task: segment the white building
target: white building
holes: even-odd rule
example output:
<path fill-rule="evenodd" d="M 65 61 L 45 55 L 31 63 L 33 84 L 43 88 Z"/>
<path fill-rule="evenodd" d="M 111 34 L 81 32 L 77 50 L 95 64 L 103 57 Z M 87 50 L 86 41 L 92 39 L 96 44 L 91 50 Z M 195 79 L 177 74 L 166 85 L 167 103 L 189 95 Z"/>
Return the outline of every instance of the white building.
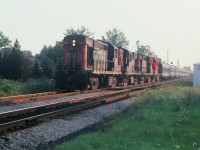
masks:
<path fill-rule="evenodd" d="M 198 64 L 194 64 L 194 68 L 193 77 L 193 85 L 196 87 L 200 87 L 200 63 L 196 63 Z"/>

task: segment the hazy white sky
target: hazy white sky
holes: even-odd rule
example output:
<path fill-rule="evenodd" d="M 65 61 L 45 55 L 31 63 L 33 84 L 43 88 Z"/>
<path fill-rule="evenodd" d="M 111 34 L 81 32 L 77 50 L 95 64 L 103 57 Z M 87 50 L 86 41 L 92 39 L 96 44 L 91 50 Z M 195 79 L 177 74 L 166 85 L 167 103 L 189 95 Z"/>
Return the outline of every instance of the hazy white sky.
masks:
<path fill-rule="evenodd" d="M 165 62 L 167 58 L 167 50 L 169 50 L 169 60 L 177 64 L 177 59 L 179 59 L 181 66 L 193 66 L 193 63 L 200 62 L 200 0 L 0 0 L 0 30 L 13 41 L 17 38 L 20 42 L 22 50 L 31 50 L 33 54 L 39 53 L 43 46 L 44 45 L 54 45 L 56 41 L 63 39 L 64 35 L 65 29 L 70 27 L 77 28 L 83 25 L 89 28 L 93 32 L 95 33 L 95 38 L 100 39 L 102 35 L 104 35 L 106 31 L 115 27 L 123 31 L 130 42 L 130 50 L 135 49 L 135 44 L 138 39 L 142 45 L 150 45 L 153 51 Z"/>

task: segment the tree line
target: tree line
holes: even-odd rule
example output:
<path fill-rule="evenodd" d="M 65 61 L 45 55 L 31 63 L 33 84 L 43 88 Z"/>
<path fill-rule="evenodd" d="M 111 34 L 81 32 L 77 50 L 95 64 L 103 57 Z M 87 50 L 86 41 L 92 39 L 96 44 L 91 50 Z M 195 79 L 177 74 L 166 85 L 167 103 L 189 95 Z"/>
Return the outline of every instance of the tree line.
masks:
<path fill-rule="evenodd" d="M 0 30 L 0 78 L 2 78 L 21 81 L 25 81 L 30 78 L 38 78 L 45 77 L 49 79 L 53 79 L 55 75 L 56 67 L 59 62 L 63 56 L 63 41 L 57 41 L 54 46 L 49 45 L 49 46 L 44 45 L 40 53 L 33 56 L 30 50 L 21 50 L 20 42 L 17 38 L 11 47 L 11 40 L 7 37 Z M 128 48 L 129 42 L 126 37 L 124 33 L 120 30 L 116 28 L 111 29 L 113 30 L 108 30 L 105 34 L 105 36 L 102 36 L 102 40 L 109 42 L 116 46 L 121 47 Z M 87 28 L 82 26 L 77 29 L 71 28 L 67 28 L 65 32 L 65 36 L 73 34 L 82 35 L 86 35 L 90 37 L 90 38 L 94 38 L 94 33 Z M 137 51 L 142 54 L 151 56 L 155 55 L 151 51 L 149 46 L 140 45 L 138 40 L 137 43 Z"/>

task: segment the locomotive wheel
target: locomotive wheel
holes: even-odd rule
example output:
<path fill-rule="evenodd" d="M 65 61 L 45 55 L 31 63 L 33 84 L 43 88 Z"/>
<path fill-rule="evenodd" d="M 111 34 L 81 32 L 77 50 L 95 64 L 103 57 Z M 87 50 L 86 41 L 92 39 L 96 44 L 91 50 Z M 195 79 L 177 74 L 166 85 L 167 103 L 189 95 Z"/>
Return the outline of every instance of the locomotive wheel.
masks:
<path fill-rule="evenodd" d="M 144 84 L 144 77 L 141 77 L 141 79 L 140 83 L 143 84 Z"/>
<path fill-rule="evenodd" d="M 155 83 L 155 78 L 157 77 L 153 76 L 152 78 L 152 82 Z"/>
<path fill-rule="evenodd" d="M 157 82 L 160 82 L 160 78 L 161 77 L 157 76 Z"/>
<path fill-rule="evenodd" d="M 137 85 L 138 83 L 138 78 L 134 78 L 134 85 Z"/>
<path fill-rule="evenodd" d="M 151 77 L 149 75 L 147 81 L 148 84 L 151 83 Z"/>
<path fill-rule="evenodd" d="M 91 77 L 90 80 L 90 88 L 93 90 L 98 89 L 99 83 L 99 82 L 98 78 Z"/>
<path fill-rule="evenodd" d="M 125 86 L 129 85 L 127 83 L 127 79 L 124 79 L 123 81 L 123 85 Z"/>
<path fill-rule="evenodd" d="M 112 87 L 115 87 L 117 84 L 117 78 L 115 77 L 114 76 L 113 81 Z"/>
<path fill-rule="evenodd" d="M 110 76 L 109 78 L 108 85 L 111 87 L 115 87 L 117 84 L 117 78 L 115 77 Z"/>
<path fill-rule="evenodd" d="M 130 81 L 127 83 L 133 85 L 134 83 L 134 78 L 132 77 L 130 77 L 128 81 Z"/>

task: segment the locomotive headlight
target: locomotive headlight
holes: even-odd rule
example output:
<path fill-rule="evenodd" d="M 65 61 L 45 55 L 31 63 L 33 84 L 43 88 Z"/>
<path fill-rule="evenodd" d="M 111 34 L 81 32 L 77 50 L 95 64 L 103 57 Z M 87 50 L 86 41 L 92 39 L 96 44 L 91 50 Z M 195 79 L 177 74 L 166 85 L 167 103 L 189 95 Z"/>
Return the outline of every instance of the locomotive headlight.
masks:
<path fill-rule="evenodd" d="M 72 40 L 72 45 L 75 46 L 76 44 L 76 40 Z"/>

